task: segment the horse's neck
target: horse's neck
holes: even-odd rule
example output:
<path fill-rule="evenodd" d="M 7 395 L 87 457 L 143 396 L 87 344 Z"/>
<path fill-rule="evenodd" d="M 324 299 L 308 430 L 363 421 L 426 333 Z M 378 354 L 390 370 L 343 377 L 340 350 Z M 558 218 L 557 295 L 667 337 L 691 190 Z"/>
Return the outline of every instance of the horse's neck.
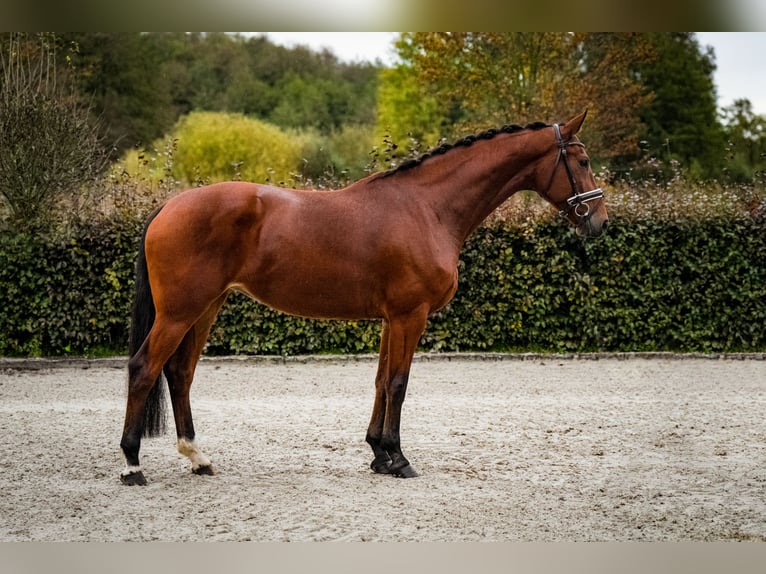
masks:
<path fill-rule="evenodd" d="M 469 147 L 452 150 L 441 156 L 430 158 L 414 169 L 411 175 L 419 188 L 414 192 L 426 198 L 442 224 L 449 226 L 452 235 L 462 242 L 498 207 L 516 192 L 533 186 L 536 159 L 540 157 L 541 150 L 536 145 L 525 145 L 528 140 L 523 134 L 514 134 L 477 142 Z"/>

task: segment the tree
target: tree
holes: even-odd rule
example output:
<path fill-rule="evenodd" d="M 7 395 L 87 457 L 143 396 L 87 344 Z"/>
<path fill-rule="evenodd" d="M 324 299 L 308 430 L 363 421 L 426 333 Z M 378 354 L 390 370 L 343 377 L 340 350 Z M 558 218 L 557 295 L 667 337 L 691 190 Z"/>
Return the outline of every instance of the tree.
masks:
<path fill-rule="evenodd" d="M 724 136 L 722 127 L 717 117 L 716 94 L 712 75 L 715 69 L 715 59 L 712 48 L 702 51 L 694 33 L 653 33 L 648 36 L 657 57 L 651 64 L 638 65 L 634 68 L 644 86 L 654 94 L 654 98 L 640 109 L 640 116 L 647 129 L 646 138 L 649 153 L 666 163 L 676 160 L 693 175 L 705 178 L 716 177 L 722 173 L 724 155 Z"/>
<path fill-rule="evenodd" d="M 146 144 L 159 137 L 172 127 L 180 112 L 173 102 L 169 76 L 165 73 L 166 57 L 168 53 L 158 37 L 146 34 L 110 32 L 106 33 L 68 33 L 61 36 L 63 40 L 78 46 L 78 88 L 81 93 L 90 95 L 94 110 L 100 116 L 105 127 L 105 142 L 120 152 L 142 143 Z"/>
<path fill-rule="evenodd" d="M 76 55 L 76 46 L 69 46 L 65 52 L 56 36 L 51 34 L 28 35 L 8 34 L 1 37 L 0 46 L 0 193 L 9 212 L 12 225 L 21 228 L 32 228 L 48 224 L 54 215 L 56 203 L 66 196 L 77 202 L 82 187 L 93 181 L 107 163 L 98 124 L 92 123 L 88 106 L 83 104 L 75 88 L 70 63 Z"/>
<path fill-rule="evenodd" d="M 378 98 L 377 134 L 379 142 L 386 138 L 399 143 L 411 140 L 427 147 L 434 147 L 442 135 L 450 129 L 437 97 L 427 92 L 427 88 L 417 81 L 417 77 L 410 65 L 402 64 L 393 68 L 381 70 Z"/>
<path fill-rule="evenodd" d="M 401 59 L 412 66 L 418 82 L 427 88 L 428 92 L 438 97 L 443 115 L 460 132 L 477 130 L 490 124 L 501 125 L 510 121 L 525 122 L 541 119 L 535 115 L 547 112 L 547 102 L 541 101 L 542 87 L 545 83 L 554 81 L 556 70 L 565 58 L 564 49 L 565 33 L 526 33 L 464 32 L 448 33 L 426 32 L 404 34 L 397 47 Z"/>
<path fill-rule="evenodd" d="M 646 130 L 637 111 L 654 100 L 654 95 L 634 71 L 636 66 L 648 66 L 657 59 L 656 53 L 645 35 L 638 33 L 577 33 L 572 36 L 571 43 L 573 50 L 568 74 L 563 80 L 561 88 L 564 97 L 550 94 L 556 117 L 561 117 L 568 110 L 560 108 L 562 104 L 575 109 L 588 108 L 591 113 L 588 120 L 587 137 L 588 149 L 603 161 L 608 161 L 613 167 L 632 162 L 639 158 L 641 151 L 639 143 L 646 134 Z"/>
<path fill-rule="evenodd" d="M 79 91 L 90 95 L 94 114 L 101 118 L 105 127 L 107 145 L 115 148 L 119 155 L 133 147 L 146 147 L 169 131 L 180 117 L 194 111 L 209 111 L 239 113 L 278 124 L 281 128 L 316 129 L 326 135 L 346 124 L 374 125 L 378 66 L 369 64 L 348 64 L 341 62 L 329 51 L 314 52 L 305 47 L 287 48 L 273 44 L 264 36 L 245 36 L 222 33 L 65 33 L 60 36 L 63 42 L 79 46 L 77 82 Z"/>
<path fill-rule="evenodd" d="M 589 148 L 595 156 L 609 159 L 615 156 L 637 154 L 641 124 L 635 111 L 649 99 L 638 78 L 630 73 L 637 60 L 648 60 L 651 55 L 640 35 L 620 34 L 605 35 L 560 33 L 429 33 L 404 34 L 396 46 L 403 64 L 397 75 L 382 75 L 381 96 L 381 111 L 391 117 L 384 95 L 405 87 L 403 94 L 412 93 L 411 105 L 403 111 L 410 116 L 409 123 L 417 126 L 432 118 L 440 121 L 441 135 L 450 138 L 468 132 L 509 123 L 525 123 L 533 121 L 562 121 L 586 107 L 592 110 L 588 125 Z M 426 93 L 432 105 L 425 110 L 415 105 Z M 392 102 L 396 97 L 387 95 Z"/>
<path fill-rule="evenodd" d="M 754 113 L 751 102 L 746 99 L 738 99 L 730 106 L 723 109 L 724 130 L 727 143 L 727 163 L 725 172 L 727 177 L 735 181 L 745 182 L 750 181 L 757 175 L 763 175 L 766 171 L 766 117 Z"/>

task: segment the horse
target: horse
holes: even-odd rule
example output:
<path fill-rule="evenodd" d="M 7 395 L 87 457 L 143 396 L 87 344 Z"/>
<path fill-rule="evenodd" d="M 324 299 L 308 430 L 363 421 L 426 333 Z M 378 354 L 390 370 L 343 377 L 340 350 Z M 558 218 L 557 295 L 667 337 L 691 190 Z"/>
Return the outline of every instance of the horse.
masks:
<path fill-rule="evenodd" d="M 174 196 L 150 215 L 144 228 L 137 261 L 128 368 L 128 392 L 121 446 L 127 465 L 119 476 L 125 485 L 147 484 L 139 459 L 140 440 L 165 431 L 162 374 L 167 379 L 177 434 L 177 450 L 189 458 L 193 474 L 215 475 L 214 467 L 195 439 L 189 395 L 195 369 L 215 319 L 229 292 L 235 289 L 278 311 L 303 317 L 344 320 L 382 320 L 373 409 L 365 439 L 373 451 L 372 472 L 404 478 L 419 476 L 401 450 L 400 421 L 413 356 L 429 316 L 447 305 L 457 290 L 459 253 L 465 241 L 486 217 L 518 190 L 534 190 L 572 224 L 581 237 L 595 237 L 609 225 L 602 189 L 597 186 L 586 150 L 577 136 L 588 110 L 561 124 L 506 125 L 446 144 L 394 168 L 369 175 L 340 190 L 297 190 L 246 182 L 224 182 L 191 189 Z"/>

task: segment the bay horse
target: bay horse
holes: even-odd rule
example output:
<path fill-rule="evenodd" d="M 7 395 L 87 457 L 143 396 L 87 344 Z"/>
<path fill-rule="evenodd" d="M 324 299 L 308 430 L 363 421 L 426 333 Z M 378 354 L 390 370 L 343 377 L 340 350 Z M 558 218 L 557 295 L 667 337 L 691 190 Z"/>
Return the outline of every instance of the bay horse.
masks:
<path fill-rule="evenodd" d="M 195 440 L 189 394 L 194 372 L 214 321 L 230 290 L 238 290 L 277 310 L 304 317 L 346 320 L 381 319 L 382 327 L 373 409 L 365 440 L 373 450 L 372 472 L 403 477 L 417 476 L 400 447 L 400 418 L 413 356 L 429 315 L 446 306 L 457 290 L 459 253 L 464 242 L 488 215 L 518 190 L 533 190 L 555 207 L 584 237 L 598 236 L 608 225 L 602 190 L 597 186 L 584 145 L 576 138 L 588 110 L 560 125 L 538 123 L 494 129 L 445 145 L 388 171 L 372 174 L 338 191 L 304 191 L 244 182 L 218 183 L 185 191 L 169 200 L 148 218 L 138 255 L 128 370 L 128 395 L 121 446 L 127 463 L 120 480 L 127 485 L 147 484 L 139 460 L 140 438 L 164 432 L 162 373 L 167 378 L 176 427 L 178 451 L 189 458 L 194 474 L 214 474 L 214 468 Z"/>

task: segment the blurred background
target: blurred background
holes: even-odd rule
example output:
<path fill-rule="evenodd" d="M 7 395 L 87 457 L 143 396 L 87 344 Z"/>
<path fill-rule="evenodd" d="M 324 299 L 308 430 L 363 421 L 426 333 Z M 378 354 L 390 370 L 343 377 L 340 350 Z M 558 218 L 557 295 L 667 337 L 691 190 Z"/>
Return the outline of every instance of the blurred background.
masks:
<path fill-rule="evenodd" d="M 453 305 L 434 319 L 421 344 L 427 350 L 644 350 L 763 351 L 766 334 L 766 119 L 763 82 L 764 33 L 753 32 L 364 32 L 3 32 L 0 41 L 0 355 L 123 354 L 126 342 L 136 248 L 146 214 L 185 188 L 223 180 L 244 180 L 305 189 L 335 189 L 463 136 L 506 124 L 565 121 L 587 107 L 589 115 L 581 133 L 606 196 L 612 226 L 605 238 L 582 245 L 536 194 L 522 191 L 503 205 L 466 245 L 461 262 L 461 286 Z M 378 341 L 377 323 L 331 324 L 284 317 L 243 298 L 232 297 L 211 335 L 208 353 L 374 352 Z M 694 12 L 682 1 L 660 21 L 661 28 L 691 14 L 702 29 L 727 30 L 737 11 L 720 12 L 718 3 L 697 4 Z M 584 14 L 609 16 L 616 30 L 630 23 L 612 15 L 610 6 L 590 2 Z M 535 22 L 518 5 L 503 16 L 509 24 Z M 565 26 L 572 7 L 555 5 L 554 16 Z M 414 23 L 420 13 L 409 7 Z"/>

